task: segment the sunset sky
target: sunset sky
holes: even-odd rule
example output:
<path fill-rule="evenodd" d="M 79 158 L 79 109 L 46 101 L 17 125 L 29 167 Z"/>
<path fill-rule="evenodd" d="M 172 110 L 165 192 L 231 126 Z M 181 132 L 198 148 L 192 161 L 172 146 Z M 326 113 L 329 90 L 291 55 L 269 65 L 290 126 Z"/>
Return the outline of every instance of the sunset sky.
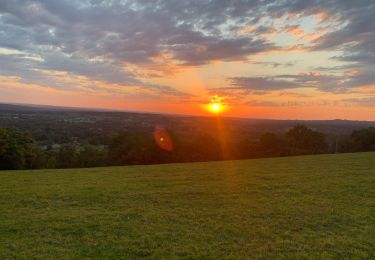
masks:
<path fill-rule="evenodd" d="M 210 114 L 204 107 L 216 95 L 220 96 L 227 107 L 223 114 L 227 116 L 258 118 L 303 119 L 342 119 L 375 120 L 375 0 L 329 0 L 323 1 L 305 0 L 277 1 L 266 0 L 242 1 L 219 0 L 215 1 L 195 0 L 136 1 L 54 0 L 14 0 L 0 2 L 0 103 L 22 103 L 105 108 L 124 110 L 200 115 Z"/>

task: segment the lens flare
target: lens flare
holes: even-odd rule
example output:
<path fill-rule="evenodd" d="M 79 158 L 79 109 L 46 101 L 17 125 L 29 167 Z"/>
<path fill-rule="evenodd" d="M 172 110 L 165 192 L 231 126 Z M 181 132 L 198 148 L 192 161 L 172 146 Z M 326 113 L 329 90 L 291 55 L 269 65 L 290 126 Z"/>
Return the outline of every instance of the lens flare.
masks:
<path fill-rule="evenodd" d="M 165 151 L 170 152 L 174 150 L 174 147 L 172 139 L 170 135 L 166 129 L 162 127 L 158 126 L 156 126 L 154 130 L 154 138 L 155 142 L 161 149 Z"/>

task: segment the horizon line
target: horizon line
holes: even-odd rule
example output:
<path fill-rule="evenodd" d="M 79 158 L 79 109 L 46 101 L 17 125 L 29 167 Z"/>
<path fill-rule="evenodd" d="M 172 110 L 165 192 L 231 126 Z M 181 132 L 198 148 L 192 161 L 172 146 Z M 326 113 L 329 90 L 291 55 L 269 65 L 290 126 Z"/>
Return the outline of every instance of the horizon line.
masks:
<path fill-rule="evenodd" d="M 157 112 L 137 110 L 130 110 L 109 108 L 97 107 L 70 106 L 54 105 L 31 103 L 6 102 L 5 102 L 0 101 L 0 105 L 8 105 L 21 106 L 45 108 L 45 109 L 50 108 L 72 110 L 76 110 L 96 112 L 108 112 L 133 113 L 143 114 L 160 115 L 171 116 L 190 117 L 194 117 L 213 118 L 219 116 L 207 115 L 198 115 L 177 113 Z M 375 123 L 375 120 L 369 120 L 347 119 L 338 118 L 328 119 L 297 119 L 299 118 L 291 119 L 269 118 L 240 117 L 222 115 L 218 117 L 230 119 L 265 120 L 276 121 L 343 121 L 362 122 L 366 122 Z"/>

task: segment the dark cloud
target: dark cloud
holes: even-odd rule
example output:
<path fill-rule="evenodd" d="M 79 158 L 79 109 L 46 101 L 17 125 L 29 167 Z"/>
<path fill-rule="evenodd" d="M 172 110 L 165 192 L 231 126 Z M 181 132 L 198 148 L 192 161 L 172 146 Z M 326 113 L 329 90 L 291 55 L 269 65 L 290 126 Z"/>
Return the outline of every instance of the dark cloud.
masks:
<path fill-rule="evenodd" d="M 198 65 L 207 63 L 208 61 L 221 60 L 227 61 L 240 60 L 246 60 L 246 58 L 249 54 L 253 54 L 261 52 L 273 47 L 272 45 L 259 40 L 255 41 L 246 38 L 228 39 L 218 39 L 214 37 L 207 38 L 200 42 L 190 44 L 186 44 L 171 48 L 175 58 L 187 65 Z"/>
<path fill-rule="evenodd" d="M 230 85 L 239 87 L 250 90 L 264 91 L 268 91 L 284 89 L 286 89 L 297 88 L 301 86 L 296 82 L 284 80 L 282 80 L 272 77 L 233 77 L 228 79 L 230 83 Z"/>
<path fill-rule="evenodd" d="M 338 93 L 352 92 L 356 88 L 371 85 L 373 85 L 375 78 L 375 74 L 366 72 L 359 72 L 355 74 L 338 75 L 330 74 L 322 74 L 314 72 L 299 74 L 290 74 L 278 75 L 270 77 L 233 77 L 228 79 L 229 83 L 231 87 L 226 88 L 227 90 L 241 88 L 249 90 L 254 90 L 267 92 L 271 91 L 306 87 L 304 88 L 315 88 L 323 92 Z"/>
<path fill-rule="evenodd" d="M 110 63 L 103 61 L 94 61 L 86 60 L 78 55 L 72 56 L 67 56 L 59 54 L 52 54 L 44 57 L 44 61 L 37 65 L 40 68 L 52 70 L 63 71 L 73 74 L 76 74 L 88 77 L 89 79 L 104 81 L 110 83 L 124 85 L 141 85 L 142 83 L 138 80 L 136 80 L 134 75 L 130 72 L 125 70 L 120 67 Z"/>
<path fill-rule="evenodd" d="M 252 64 L 264 65 L 265 66 L 270 66 L 274 68 L 281 67 L 290 67 L 294 66 L 297 62 L 295 61 L 293 62 L 282 63 L 278 62 L 252 62 Z"/>

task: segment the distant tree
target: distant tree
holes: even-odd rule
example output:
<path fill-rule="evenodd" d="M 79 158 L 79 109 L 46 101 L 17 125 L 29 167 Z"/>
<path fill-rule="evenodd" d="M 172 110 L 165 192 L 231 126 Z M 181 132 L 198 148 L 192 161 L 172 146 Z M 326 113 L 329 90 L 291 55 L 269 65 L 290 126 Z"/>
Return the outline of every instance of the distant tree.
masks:
<path fill-rule="evenodd" d="M 289 146 L 292 154 L 312 154 L 323 153 L 328 151 L 328 146 L 325 141 L 325 136 L 321 133 L 308 128 L 303 125 L 296 125 L 287 132 L 286 136 L 289 142 Z"/>
<path fill-rule="evenodd" d="M 327 134 L 326 137 L 326 141 L 328 145 L 328 152 L 331 153 L 339 153 L 344 152 L 346 151 L 349 138 L 349 136 L 344 134 Z"/>
<path fill-rule="evenodd" d="M 56 167 L 59 168 L 74 168 L 79 166 L 78 163 L 78 153 L 76 149 L 73 145 L 69 144 L 65 144 L 60 147 L 60 148 L 56 156 Z"/>
<path fill-rule="evenodd" d="M 30 169 L 39 168 L 43 167 L 44 160 L 42 152 L 29 132 L 18 129 L 0 128 L 0 169 Z"/>
<path fill-rule="evenodd" d="M 375 127 L 369 127 L 369 128 L 357 130 L 353 131 L 348 140 L 348 141 L 347 145 L 346 143 L 347 151 L 353 151 L 351 152 L 360 151 L 375 151 Z"/>
<path fill-rule="evenodd" d="M 158 160 L 160 151 L 157 148 L 154 142 L 151 134 L 143 133 L 139 133 L 135 134 L 126 132 L 121 134 L 114 138 L 109 146 L 108 155 L 108 161 L 113 165 L 145 164 L 156 163 L 161 162 Z"/>
<path fill-rule="evenodd" d="M 226 147 L 221 146 L 219 141 L 210 135 L 203 133 L 196 135 L 192 137 L 188 147 L 185 152 L 186 157 L 190 158 L 190 161 L 202 161 L 219 160 L 223 158 L 225 152 L 224 150 Z"/>
<path fill-rule="evenodd" d="M 96 147 L 98 146 L 90 145 L 85 145 L 79 153 L 77 158 L 79 167 L 95 167 L 102 166 L 106 165 L 106 150 Z"/>
<path fill-rule="evenodd" d="M 45 168 L 49 168 L 49 169 L 58 167 L 57 166 L 57 160 L 56 155 L 51 146 L 48 146 L 46 150 L 44 152 L 45 164 Z"/>
<path fill-rule="evenodd" d="M 259 141 L 246 138 L 246 140 L 244 137 L 244 139 L 237 143 L 237 158 L 241 159 L 254 158 L 258 158 L 262 156 L 261 152 L 260 154 L 261 148 L 261 146 Z"/>

